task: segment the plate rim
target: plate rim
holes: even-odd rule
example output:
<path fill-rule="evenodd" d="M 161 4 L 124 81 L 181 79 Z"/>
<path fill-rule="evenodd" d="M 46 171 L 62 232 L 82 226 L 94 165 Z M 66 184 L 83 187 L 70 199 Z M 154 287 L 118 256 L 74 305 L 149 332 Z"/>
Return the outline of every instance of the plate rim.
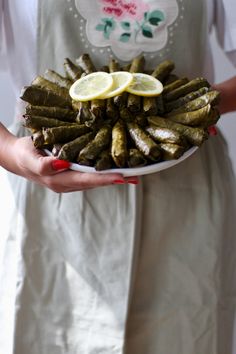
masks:
<path fill-rule="evenodd" d="M 156 163 L 141 167 L 133 168 L 115 168 L 106 170 L 98 171 L 93 167 L 89 166 L 80 165 L 76 163 L 71 163 L 71 165 L 69 169 L 75 171 L 83 173 L 94 173 L 98 174 L 117 173 L 121 174 L 125 177 L 140 176 L 158 172 L 168 169 L 180 163 L 191 156 L 194 153 L 200 148 L 196 146 L 193 146 L 183 154 L 180 158 Z M 49 156 L 53 156 L 51 151 L 47 149 L 43 149 L 45 153 Z"/>

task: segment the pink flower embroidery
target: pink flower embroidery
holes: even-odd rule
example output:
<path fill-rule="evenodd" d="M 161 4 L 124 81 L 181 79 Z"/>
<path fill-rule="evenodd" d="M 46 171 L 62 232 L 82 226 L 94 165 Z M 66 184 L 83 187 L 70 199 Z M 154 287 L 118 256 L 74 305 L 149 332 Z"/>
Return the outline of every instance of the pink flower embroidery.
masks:
<path fill-rule="evenodd" d="M 133 1 L 119 0 L 101 0 L 102 4 L 102 9 L 105 14 L 121 19 L 126 18 L 126 19 L 141 20 L 143 16 L 143 14 L 149 10 L 149 8 L 148 4 L 143 2 L 140 0 Z"/>

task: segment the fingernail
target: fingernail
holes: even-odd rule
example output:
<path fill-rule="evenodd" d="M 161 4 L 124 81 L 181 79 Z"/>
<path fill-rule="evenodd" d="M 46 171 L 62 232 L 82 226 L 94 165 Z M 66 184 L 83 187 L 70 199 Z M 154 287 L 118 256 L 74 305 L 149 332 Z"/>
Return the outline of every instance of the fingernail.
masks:
<path fill-rule="evenodd" d="M 131 184 L 137 185 L 139 182 L 138 180 L 129 180 L 128 183 Z"/>
<path fill-rule="evenodd" d="M 215 126 L 210 126 L 209 128 L 208 126 L 208 131 L 210 135 L 217 135 L 218 131 L 217 133 L 217 130 Z"/>
<path fill-rule="evenodd" d="M 57 171 L 60 170 L 64 169 L 68 169 L 70 166 L 70 162 L 69 162 L 65 160 L 53 160 L 51 164 L 52 168 Z"/>
<path fill-rule="evenodd" d="M 123 180 L 115 180 L 114 179 L 113 184 L 123 184 L 126 182 Z"/>

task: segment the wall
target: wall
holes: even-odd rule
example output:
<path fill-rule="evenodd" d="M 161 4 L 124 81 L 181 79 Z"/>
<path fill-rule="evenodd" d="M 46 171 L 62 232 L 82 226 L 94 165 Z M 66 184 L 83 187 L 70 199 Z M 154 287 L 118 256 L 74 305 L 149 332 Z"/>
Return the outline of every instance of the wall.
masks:
<path fill-rule="evenodd" d="M 14 97 L 8 75 L 6 74 L 0 73 L 0 91 L 1 113 L 1 121 L 6 124 L 10 124 L 12 118 L 14 113 Z M 232 76 L 236 75 L 236 70 L 225 56 L 221 49 L 219 47 L 213 34 L 211 39 L 211 43 L 213 48 L 214 59 L 216 71 L 216 82 L 222 81 Z M 236 113 L 231 113 L 225 115 L 219 123 L 220 128 L 221 127 L 222 131 L 228 142 L 230 155 L 232 160 L 235 173 L 236 175 L 236 117 Z"/>

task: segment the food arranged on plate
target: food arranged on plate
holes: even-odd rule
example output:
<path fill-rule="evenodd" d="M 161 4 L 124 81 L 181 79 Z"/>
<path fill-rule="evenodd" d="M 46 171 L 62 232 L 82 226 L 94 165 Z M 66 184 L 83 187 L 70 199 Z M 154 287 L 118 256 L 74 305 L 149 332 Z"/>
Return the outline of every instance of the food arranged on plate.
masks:
<path fill-rule="evenodd" d="M 183 154 L 194 146 L 201 146 L 209 136 L 209 128 L 216 124 L 220 116 L 217 106 L 219 102 L 219 92 L 213 90 L 205 78 L 195 78 L 191 80 L 185 77 L 179 77 L 174 73 L 175 65 L 171 60 L 166 60 L 158 64 L 152 72 L 145 70 L 145 58 L 141 55 L 133 59 L 131 63 L 122 68 L 116 60 L 111 59 L 108 65 L 97 70 L 88 54 L 83 54 L 75 64 L 68 57 L 64 61 L 65 77 L 52 70 L 47 70 L 43 76 L 37 76 L 30 85 L 22 88 L 21 99 L 27 102 L 26 111 L 24 115 L 24 126 L 28 128 L 32 134 L 32 139 L 36 148 L 49 150 L 57 158 L 62 159 L 85 166 L 92 166 L 98 171 L 116 168 L 127 168 L 140 167 L 180 158 Z"/>

